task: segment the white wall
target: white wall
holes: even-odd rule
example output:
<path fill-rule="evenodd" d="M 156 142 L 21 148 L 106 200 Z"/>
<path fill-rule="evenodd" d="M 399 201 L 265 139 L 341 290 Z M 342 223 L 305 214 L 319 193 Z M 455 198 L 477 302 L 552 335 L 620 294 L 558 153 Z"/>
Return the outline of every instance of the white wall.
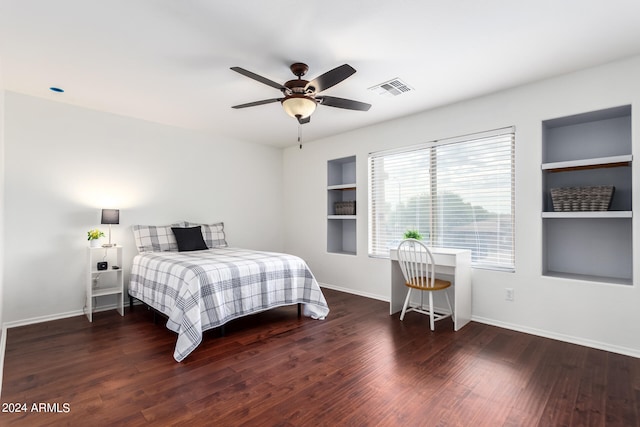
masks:
<path fill-rule="evenodd" d="M 5 245 L 4 230 L 4 209 L 5 203 L 4 198 L 5 176 L 4 172 L 5 168 L 4 155 L 4 144 L 5 134 L 4 117 L 5 91 L 0 89 L 0 334 L 5 333 L 2 327 L 3 323 L 3 310 L 4 288 L 4 249 Z M 0 88 L 1 88 L 2 74 L 0 70 Z M 7 337 L 2 336 L 1 342 Z"/>
<path fill-rule="evenodd" d="M 266 250 L 282 250 L 282 150 L 217 137 L 129 118 L 89 110 L 6 91 L 5 104 L 5 223 L 4 322 L 15 324 L 79 313 L 84 305 L 84 273 L 88 230 L 97 227 L 107 232 L 109 227 L 100 224 L 100 208 L 120 208 L 120 224 L 113 227 L 113 240 L 125 246 L 125 273 L 136 251 L 131 230 L 133 224 L 166 224 L 180 220 L 204 222 L 224 221 L 229 245 Z"/>
<path fill-rule="evenodd" d="M 388 260 L 369 258 L 367 254 L 367 156 L 369 152 L 414 144 L 512 125 L 516 125 L 516 273 L 508 273 L 485 270 L 473 270 L 473 300 L 472 311 L 474 320 L 610 350 L 640 357 L 640 271 L 635 271 L 634 286 L 611 285 L 542 277 L 542 229 L 541 120 L 632 103 L 633 153 L 639 154 L 640 102 L 640 56 L 627 60 L 543 81 L 377 125 L 307 144 L 300 150 L 296 147 L 286 149 L 284 154 L 285 250 L 305 258 L 319 281 L 332 287 L 385 300 L 389 298 L 390 265 Z M 353 155 L 357 155 L 358 256 L 330 254 L 326 252 L 326 160 Z M 633 167 L 634 209 L 637 213 L 640 196 L 639 165 L 637 159 Z M 634 265 L 639 265 L 639 231 L 637 214 L 634 219 Z M 505 287 L 514 288 L 515 302 L 505 301 Z M 395 98 L 380 98 L 379 102 L 403 102 L 402 96 Z M 428 96 L 419 89 L 404 96 Z"/>

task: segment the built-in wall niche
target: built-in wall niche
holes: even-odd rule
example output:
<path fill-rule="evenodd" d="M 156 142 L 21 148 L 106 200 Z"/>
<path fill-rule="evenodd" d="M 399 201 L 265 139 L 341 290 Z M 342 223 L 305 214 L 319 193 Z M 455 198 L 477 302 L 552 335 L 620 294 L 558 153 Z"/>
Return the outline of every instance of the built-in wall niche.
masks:
<path fill-rule="evenodd" d="M 611 283 L 632 284 L 633 275 L 632 236 L 632 147 L 631 106 L 621 106 L 602 110 L 547 120 L 542 123 L 543 139 L 542 143 L 543 155 L 542 173 L 543 185 L 543 275 Z M 590 210 L 584 208 L 584 201 L 573 199 L 572 208 L 554 209 L 551 189 L 592 187 L 612 185 L 615 189 L 608 209 Z"/>
<path fill-rule="evenodd" d="M 356 226 L 357 212 L 356 199 L 356 156 L 350 156 L 337 159 L 329 160 L 327 164 L 327 251 L 333 253 L 355 255 L 357 251 Z"/>
<path fill-rule="evenodd" d="M 353 255 L 357 255 L 356 240 L 356 219 L 334 219 L 328 219 L 327 230 L 327 251 L 331 253 Z"/>
<path fill-rule="evenodd" d="M 633 271 L 632 256 L 633 244 L 631 230 L 631 218 L 544 218 L 545 260 L 545 275 L 550 276 L 580 279 L 590 281 L 610 283 L 631 284 Z"/>

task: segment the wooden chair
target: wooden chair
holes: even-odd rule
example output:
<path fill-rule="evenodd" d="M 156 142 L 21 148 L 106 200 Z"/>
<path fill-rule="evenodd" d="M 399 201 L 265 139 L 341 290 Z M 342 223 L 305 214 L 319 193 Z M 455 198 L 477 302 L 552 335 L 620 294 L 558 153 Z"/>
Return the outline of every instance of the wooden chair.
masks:
<path fill-rule="evenodd" d="M 430 328 L 433 332 L 435 326 L 435 322 L 451 316 L 453 311 L 447 290 L 451 285 L 451 282 L 435 278 L 435 264 L 433 255 L 426 245 L 420 241 L 413 239 L 407 239 L 402 241 L 398 247 L 398 260 L 405 279 L 405 284 L 408 288 L 407 294 L 401 314 L 400 320 L 403 320 L 406 312 L 413 311 L 430 316 Z M 437 291 L 444 291 L 445 296 L 449 307 L 450 313 L 435 313 L 433 303 L 433 293 Z M 409 306 L 412 292 L 414 289 L 421 291 L 420 296 L 420 306 Z M 428 292 L 429 300 L 429 305 L 428 310 L 424 308 L 423 298 L 424 292 Z"/>

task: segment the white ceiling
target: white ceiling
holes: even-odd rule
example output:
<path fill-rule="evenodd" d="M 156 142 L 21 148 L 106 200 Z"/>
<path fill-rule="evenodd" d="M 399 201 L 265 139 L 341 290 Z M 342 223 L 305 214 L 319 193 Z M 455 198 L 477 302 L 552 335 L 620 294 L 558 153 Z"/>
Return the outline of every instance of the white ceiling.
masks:
<path fill-rule="evenodd" d="M 552 76 L 634 55 L 640 53 L 640 0 L 452 0 L 358 1 L 240 0 L 0 0 L 0 75 L 4 89 L 94 109 L 280 147 L 296 145 L 298 125 L 277 103 L 238 110 L 229 108 L 233 105 L 281 96 L 279 91 L 229 70 L 236 65 L 281 83 L 294 78 L 287 67 L 294 62 L 306 62 L 309 66 L 308 80 L 346 62 L 357 70 L 356 74 L 322 94 L 358 100 L 374 105 L 367 113 L 319 106 L 309 124 L 302 126 L 303 140 L 308 141 Z M 383 97 L 366 89 L 398 76 L 416 90 L 397 97 Z M 59 95 L 47 90 L 51 85 L 66 89 Z"/>

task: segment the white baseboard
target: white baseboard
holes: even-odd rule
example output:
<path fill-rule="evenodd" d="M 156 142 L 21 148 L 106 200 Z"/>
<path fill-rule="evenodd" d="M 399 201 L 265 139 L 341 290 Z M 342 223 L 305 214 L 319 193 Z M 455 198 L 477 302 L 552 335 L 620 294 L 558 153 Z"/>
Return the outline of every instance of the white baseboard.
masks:
<path fill-rule="evenodd" d="M 4 329 L 13 328 L 57 320 L 78 316 L 84 316 L 85 314 L 84 310 L 75 310 L 68 312 L 55 314 L 19 320 L 17 321 L 6 322 L 2 325 Z M 117 306 L 115 303 L 107 305 L 96 307 L 95 306 L 94 313 L 112 310 L 116 310 Z M 125 304 L 126 307 L 129 304 Z"/>
<path fill-rule="evenodd" d="M 561 334 L 504 322 L 477 316 L 472 316 L 471 320 L 476 322 L 525 333 L 602 350 L 633 357 L 640 358 L 640 351 L 629 348 Z M 7 334 L 9 328 L 17 327 L 40 323 L 77 316 L 84 315 L 83 309 L 69 312 L 26 319 L 10 322 L 5 322 L 2 326 L 2 334 L 0 337 L 0 397 L 1 397 L 4 362 Z M 390 302 L 388 298 L 380 295 L 368 293 L 320 282 L 321 287 L 386 302 Z M 96 308 L 95 312 L 106 311 L 116 309 L 116 304 L 107 306 L 103 306 Z"/>
<path fill-rule="evenodd" d="M 84 315 L 84 311 L 81 310 L 77 311 L 73 311 L 69 312 L 43 316 L 25 319 L 20 320 L 16 321 L 6 322 L 3 324 L 3 328 L 6 329 L 34 324 L 63 319 L 80 315 Z"/>
<path fill-rule="evenodd" d="M 388 297 L 378 295 L 354 290 L 350 288 L 345 288 L 325 283 L 318 283 L 323 288 L 325 288 L 339 291 L 368 298 L 374 299 L 386 302 L 390 302 Z"/>
<path fill-rule="evenodd" d="M 633 357 L 640 358 L 640 350 L 600 342 L 583 338 L 571 336 L 519 325 L 494 320 L 477 316 L 472 316 L 471 320 L 476 322 L 516 331 L 551 339 L 597 349 Z"/>
<path fill-rule="evenodd" d="M 75 311 L 31 318 L 8 322 L 3 323 L 2 328 L 2 334 L 0 338 L 0 398 L 2 391 L 2 386 L 5 352 L 6 348 L 7 330 L 11 328 L 35 324 L 72 317 L 85 315 L 84 310 L 75 310 Z M 116 309 L 116 304 L 97 307 L 94 312 L 98 312 Z"/>
<path fill-rule="evenodd" d="M 640 358 L 640 350 L 624 347 L 582 338 L 547 331 L 499 321 L 492 319 L 476 316 L 472 316 L 471 320 L 476 322 L 525 333 L 533 335 L 588 347 L 633 357 Z M 362 292 L 325 283 L 320 283 L 320 286 L 326 288 L 382 301 L 389 302 L 389 298 L 378 295 Z"/>

